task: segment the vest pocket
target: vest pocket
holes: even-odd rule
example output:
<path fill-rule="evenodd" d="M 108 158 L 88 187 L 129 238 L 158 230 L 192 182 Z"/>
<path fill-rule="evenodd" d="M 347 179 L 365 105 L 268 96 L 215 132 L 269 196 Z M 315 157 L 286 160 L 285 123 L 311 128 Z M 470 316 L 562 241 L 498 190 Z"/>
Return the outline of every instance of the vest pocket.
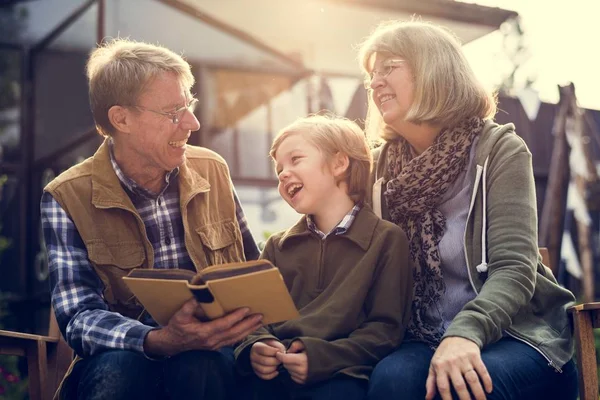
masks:
<path fill-rule="evenodd" d="M 93 240 L 86 243 L 88 253 L 88 257 L 97 273 L 104 285 L 104 289 L 103 294 L 112 311 L 117 311 L 133 318 L 126 310 L 130 308 L 134 314 L 133 308 L 137 308 L 134 296 L 127 287 L 122 279 L 125 276 L 134 268 L 141 267 L 145 260 L 145 251 L 143 246 L 138 242 L 124 242 L 113 244 L 108 244 L 101 240 Z"/>
<path fill-rule="evenodd" d="M 239 261 L 243 260 L 243 255 L 239 253 L 238 247 L 236 243 L 239 237 L 239 229 L 236 223 L 229 219 L 209 224 L 197 228 L 196 233 L 198 234 L 203 245 L 208 265 L 214 265 Z"/>

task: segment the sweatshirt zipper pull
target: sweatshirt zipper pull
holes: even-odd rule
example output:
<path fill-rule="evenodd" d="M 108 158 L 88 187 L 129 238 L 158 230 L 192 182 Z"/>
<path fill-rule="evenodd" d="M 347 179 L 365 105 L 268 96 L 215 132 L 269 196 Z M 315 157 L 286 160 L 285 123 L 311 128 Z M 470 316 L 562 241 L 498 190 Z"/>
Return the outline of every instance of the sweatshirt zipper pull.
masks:
<path fill-rule="evenodd" d="M 552 367 L 557 373 L 561 373 L 563 372 L 562 369 L 557 366 L 554 362 L 555 361 L 550 360 L 548 364 L 548 366 Z"/>

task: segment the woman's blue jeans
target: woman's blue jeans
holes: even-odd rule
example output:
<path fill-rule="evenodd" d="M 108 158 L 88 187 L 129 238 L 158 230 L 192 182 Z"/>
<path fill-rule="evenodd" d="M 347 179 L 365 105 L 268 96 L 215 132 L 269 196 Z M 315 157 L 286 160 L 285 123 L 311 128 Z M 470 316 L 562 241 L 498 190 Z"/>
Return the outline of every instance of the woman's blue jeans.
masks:
<path fill-rule="evenodd" d="M 562 373 L 556 372 L 542 355 L 528 345 L 511 338 L 504 338 L 499 341 L 486 347 L 481 353 L 482 359 L 491 376 L 493 384 L 493 392 L 487 395 L 487 400 L 529 400 L 534 399 L 555 400 L 576 400 L 578 391 L 576 369 L 572 359 L 562 369 Z M 368 394 L 368 400 L 396 399 L 424 399 L 426 394 L 425 385 L 431 359 L 435 353 L 428 345 L 416 342 L 405 342 L 394 352 L 378 363 L 371 376 Z"/>
<path fill-rule="evenodd" d="M 235 387 L 234 376 L 234 360 L 232 348 L 225 348 L 220 351 L 190 351 L 162 360 L 151 360 L 136 352 L 121 350 L 106 351 L 84 359 L 76 363 L 72 374 L 66 382 L 66 398 L 71 399 L 99 400 L 142 399 L 146 400 L 161 399 L 223 400 L 231 398 L 231 391 Z"/>

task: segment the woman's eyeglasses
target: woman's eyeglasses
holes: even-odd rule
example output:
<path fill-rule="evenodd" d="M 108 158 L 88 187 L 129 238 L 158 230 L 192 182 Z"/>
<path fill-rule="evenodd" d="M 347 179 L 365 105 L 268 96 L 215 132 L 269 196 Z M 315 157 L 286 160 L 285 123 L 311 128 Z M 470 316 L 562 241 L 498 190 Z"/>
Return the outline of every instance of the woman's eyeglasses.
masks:
<path fill-rule="evenodd" d="M 377 77 L 384 79 L 391 74 L 392 71 L 400 66 L 405 61 L 401 59 L 389 59 L 384 61 L 379 69 L 374 68 L 369 74 L 367 78 L 364 81 L 364 85 L 366 89 L 371 89 L 372 81 Z"/>

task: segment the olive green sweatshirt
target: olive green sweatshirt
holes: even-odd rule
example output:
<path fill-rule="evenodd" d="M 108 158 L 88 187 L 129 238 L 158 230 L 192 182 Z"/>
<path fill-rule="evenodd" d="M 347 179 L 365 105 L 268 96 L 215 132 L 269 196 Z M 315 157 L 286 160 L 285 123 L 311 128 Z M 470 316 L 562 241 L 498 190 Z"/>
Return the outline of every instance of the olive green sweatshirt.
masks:
<path fill-rule="evenodd" d="M 499 125 L 488 119 L 476 145 L 471 201 L 464 234 L 464 248 L 470 282 L 477 296 L 466 303 L 445 332 L 445 337 L 456 336 L 472 340 L 482 348 L 499 340 L 506 334 L 530 345 L 540 352 L 557 371 L 572 358 L 573 352 L 572 330 L 566 310 L 575 300 L 572 293 L 558 285 L 550 270 L 542 264 L 538 246 L 536 195 L 532 164 L 532 157 L 523 140 L 515 134 L 513 124 Z M 384 146 L 375 152 L 374 182 L 385 174 L 387 163 Z M 374 204 L 376 210 L 381 205 L 384 220 L 388 218 L 384 198 Z M 372 193 L 382 193 L 376 189 Z"/>
<path fill-rule="evenodd" d="M 399 227 L 376 216 L 368 206 L 364 206 L 358 213 L 348 231 L 340 235 L 329 235 L 323 240 L 308 229 L 305 216 L 289 230 L 273 235 L 268 241 L 261 257 L 269 260 L 280 269 L 281 273 L 301 316 L 297 319 L 267 326 L 249 336 L 236 350 L 237 366 L 242 373 L 252 373 L 249 356 L 252 344 L 262 339 L 278 339 L 287 347 L 295 340 L 301 340 L 305 346 L 308 360 L 308 383 L 323 381 L 340 374 L 367 379 L 376 363 L 396 348 L 401 342 L 411 314 L 412 290 L 413 285 L 407 238 Z"/>

